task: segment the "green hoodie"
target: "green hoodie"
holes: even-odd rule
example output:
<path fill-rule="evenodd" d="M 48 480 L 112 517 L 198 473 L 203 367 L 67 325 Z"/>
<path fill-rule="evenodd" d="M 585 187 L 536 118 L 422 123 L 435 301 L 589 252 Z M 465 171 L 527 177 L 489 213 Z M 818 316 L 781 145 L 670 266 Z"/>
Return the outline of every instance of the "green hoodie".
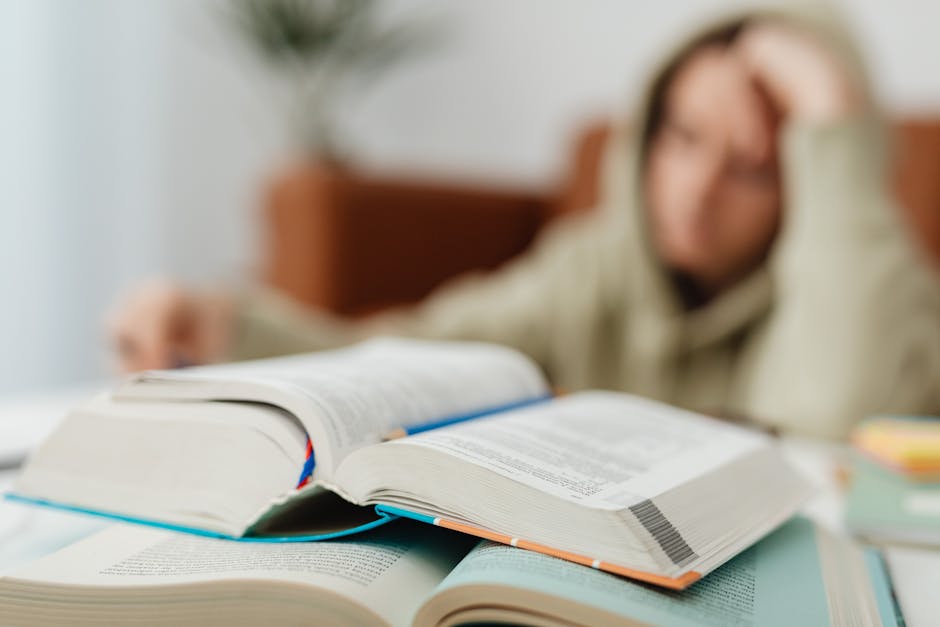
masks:
<path fill-rule="evenodd" d="M 940 409 L 940 289 L 903 229 L 886 187 L 884 134 L 875 112 L 867 112 L 826 126 L 790 121 L 781 132 L 780 157 L 784 175 L 784 222 L 767 260 L 747 277 L 702 307 L 687 312 L 650 246 L 640 185 L 642 157 L 638 134 L 618 128 L 605 156 L 601 206 L 591 213 L 554 222 L 530 250 L 495 273 L 463 276 L 446 284 L 418 306 L 355 323 L 304 309 L 273 294 L 251 294 L 240 300 L 231 359 L 243 359 L 337 347 L 379 333 L 429 338 L 480 340 L 506 344 L 524 351 L 539 363 L 555 386 L 570 391 L 592 387 L 621 390 L 709 413 L 743 415 L 787 431 L 841 438 L 856 420 L 873 413 L 924 413 Z M 793 15 L 785 16 L 821 33 L 862 81 L 864 75 L 857 53 L 828 13 Z M 633 116 L 636 129 L 646 120 L 649 88 Z"/>

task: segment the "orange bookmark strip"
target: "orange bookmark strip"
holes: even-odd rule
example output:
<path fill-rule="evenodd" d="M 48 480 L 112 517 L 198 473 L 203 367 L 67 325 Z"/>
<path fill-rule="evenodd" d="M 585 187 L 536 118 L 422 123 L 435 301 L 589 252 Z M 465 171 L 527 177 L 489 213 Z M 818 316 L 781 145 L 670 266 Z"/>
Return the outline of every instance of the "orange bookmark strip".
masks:
<path fill-rule="evenodd" d="M 435 522 L 439 526 L 494 541 L 541 553 L 622 576 L 676 590 L 684 589 L 701 579 L 700 573 L 691 570 L 677 578 L 671 578 L 626 568 L 606 562 L 594 560 L 580 555 L 555 549 L 539 544 L 520 539 L 514 543 L 512 537 L 464 524 L 438 518 Z"/>

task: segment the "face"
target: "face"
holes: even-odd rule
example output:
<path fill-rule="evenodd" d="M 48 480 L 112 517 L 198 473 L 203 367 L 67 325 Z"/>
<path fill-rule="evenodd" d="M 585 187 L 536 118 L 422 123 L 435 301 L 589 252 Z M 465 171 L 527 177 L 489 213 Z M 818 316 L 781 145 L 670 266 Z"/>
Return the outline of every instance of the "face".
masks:
<path fill-rule="evenodd" d="M 666 90 L 664 118 L 649 147 L 644 182 L 655 250 L 667 266 L 689 276 L 707 291 L 716 292 L 747 273 L 762 261 L 775 237 L 781 214 L 780 182 L 776 154 L 776 124 L 769 104 L 750 80 L 743 66 L 725 49 L 715 46 L 699 50 L 683 63 Z"/>

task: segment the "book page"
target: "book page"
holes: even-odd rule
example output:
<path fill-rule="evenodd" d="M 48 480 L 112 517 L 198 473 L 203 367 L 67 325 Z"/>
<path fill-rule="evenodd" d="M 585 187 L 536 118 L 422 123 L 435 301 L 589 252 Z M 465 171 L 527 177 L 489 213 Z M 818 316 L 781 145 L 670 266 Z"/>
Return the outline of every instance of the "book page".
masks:
<path fill-rule="evenodd" d="M 330 591 L 359 603 L 396 625 L 407 625 L 418 605 L 466 553 L 473 541 L 449 532 L 403 521 L 354 540 L 310 543 L 262 543 L 236 542 L 129 526 L 112 527 L 11 574 L 18 581 L 123 589 L 131 596 L 134 588 L 230 581 L 262 581 L 301 584 Z M 0 578 L 0 598 L 5 582 Z"/>
<path fill-rule="evenodd" d="M 328 446 L 331 467 L 350 451 L 365 445 L 379 442 L 394 429 L 480 411 L 546 395 L 549 391 L 543 376 L 533 362 L 517 351 L 489 344 L 466 342 L 436 342 L 387 338 L 379 338 L 345 349 L 315 354 L 168 372 L 148 373 L 141 383 L 133 384 L 135 395 L 143 394 L 149 381 L 225 381 L 261 384 L 303 397 L 310 411 L 298 410 L 299 414 L 314 413 L 324 428 L 322 435 L 327 441 L 314 441 L 314 448 Z M 297 415 L 305 424 L 310 425 L 310 415 Z"/>
<path fill-rule="evenodd" d="M 940 551 L 931 548 L 895 545 L 885 547 L 884 552 L 897 600 L 908 625 L 929 625 L 937 619 L 936 583 L 940 575 Z"/>
<path fill-rule="evenodd" d="M 761 542 L 747 550 L 684 591 L 672 591 L 647 585 L 546 555 L 486 541 L 479 544 L 440 585 L 439 592 L 470 584 L 504 585 L 533 591 L 649 624 L 666 624 L 677 627 L 707 625 L 742 627 L 754 625 L 805 625 L 828 624 L 829 616 L 815 547 L 813 524 L 804 519 L 795 519 Z M 561 619 L 578 621 L 576 614 Z M 478 605 L 485 605 L 485 600 L 479 599 Z"/>
<path fill-rule="evenodd" d="M 883 562 L 876 550 L 865 551 L 849 537 L 830 532 L 821 527 L 816 529 L 822 576 L 827 588 L 830 614 L 833 624 L 848 624 L 859 627 L 897 627 L 894 603 L 890 598 L 891 592 Z M 879 598 L 882 602 L 879 608 Z"/>
<path fill-rule="evenodd" d="M 766 444 L 765 436 L 645 399 L 614 393 L 591 392 L 576 394 L 502 415 L 478 420 L 414 436 L 391 444 L 429 447 L 457 457 L 542 491 L 568 500 L 603 509 L 623 509 L 676 486 Z"/>

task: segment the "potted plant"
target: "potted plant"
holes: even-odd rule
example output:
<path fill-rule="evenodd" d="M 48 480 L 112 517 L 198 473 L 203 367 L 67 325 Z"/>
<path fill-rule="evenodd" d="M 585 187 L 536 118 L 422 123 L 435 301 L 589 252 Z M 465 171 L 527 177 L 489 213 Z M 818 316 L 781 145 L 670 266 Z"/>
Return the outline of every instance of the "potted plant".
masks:
<path fill-rule="evenodd" d="M 224 5 L 227 19 L 241 40 L 253 50 L 287 94 L 287 110 L 283 113 L 302 159 L 278 171 L 268 183 L 264 211 L 266 244 L 264 267 L 265 281 L 299 301 L 334 311 L 346 311 L 349 300 L 344 294 L 355 281 L 350 278 L 342 235 L 357 230 L 348 224 L 360 223 L 363 206 L 386 205 L 387 197 L 373 194 L 374 183 L 357 174 L 350 165 L 348 145 L 338 125 L 339 108 L 430 42 L 428 24 L 411 21 L 391 23 L 380 18 L 378 0 L 233 0 Z"/>
<path fill-rule="evenodd" d="M 379 17 L 377 0 L 236 0 L 225 5 L 235 31 L 285 86 L 289 95 L 287 118 L 299 148 L 309 159 L 341 167 L 346 162 L 346 146 L 337 124 L 337 108 L 356 92 L 368 87 L 381 75 L 410 57 L 429 41 L 426 25 L 414 22 L 384 23 Z"/>

